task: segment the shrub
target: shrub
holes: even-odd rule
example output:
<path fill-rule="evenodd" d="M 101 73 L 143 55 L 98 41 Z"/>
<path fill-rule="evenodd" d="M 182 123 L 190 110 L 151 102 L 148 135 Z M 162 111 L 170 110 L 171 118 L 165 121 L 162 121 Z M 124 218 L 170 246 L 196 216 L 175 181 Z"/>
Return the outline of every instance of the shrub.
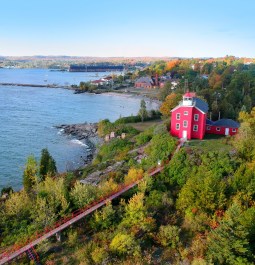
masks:
<path fill-rule="evenodd" d="M 167 246 L 172 248 L 176 248 L 179 242 L 179 238 L 180 228 L 176 226 L 171 225 L 167 225 L 165 226 L 160 226 L 159 233 L 158 237 L 160 242 L 162 246 L 167 247 Z"/>
<path fill-rule="evenodd" d="M 72 201 L 76 208 L 80 208 L 83 207 L 93 201 L 97 198 L 97 188 L 94 186 L 87 184 L 86 185 L 79 183 L 81 182 L 76 182 L 75 186 L 74 187 L 71 191 L 70 193 L 70 197 Z"/>
<path fill-rule="evenodd" d="M 118 233 L 113 239 L 110 245 L 110 250 L 121 256 L 122 255 L 131 255 L 138 256 L 140 253 L 140 247 L 136 241 L 135 240 L 134 236 L 124 233 Z"/>

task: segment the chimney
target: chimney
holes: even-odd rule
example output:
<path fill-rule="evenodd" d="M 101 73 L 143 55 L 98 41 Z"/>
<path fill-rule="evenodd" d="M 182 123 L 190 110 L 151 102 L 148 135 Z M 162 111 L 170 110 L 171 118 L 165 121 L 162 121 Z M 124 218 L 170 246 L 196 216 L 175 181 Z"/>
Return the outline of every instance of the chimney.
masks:
<path fill-rule="evenodd" d="M 159 81 L 158 74 L 156 73 L 155 80 L 155 84 L 158 88 L 159 84 Z"/>

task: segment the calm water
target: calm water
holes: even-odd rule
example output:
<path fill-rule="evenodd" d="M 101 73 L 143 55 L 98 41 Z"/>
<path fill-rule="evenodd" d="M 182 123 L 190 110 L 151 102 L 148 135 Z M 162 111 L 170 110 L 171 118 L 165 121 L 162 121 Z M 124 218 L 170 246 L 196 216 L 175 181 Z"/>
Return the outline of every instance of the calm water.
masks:
<path fill-rule="evenodd" d="M 6 87 L 0 86 L 0 184 L 0 188 L 10 185 L 17 189 L 21 188 L 22 184 L 22 174 L 27 155 L 34 154 L 38 159 L 41 149 L 47 147 L 50 152 L 57 162 L 57 167 L 60 172 L 64 171 L 68 168 L 74 168 L 81 164 L 81 156 L 86 155 L 86 148 L 83 143 L 61 134 L 58 130 L 54 128 L 54 125 L 63 124 L 89 122 L 96 122 L 101 119 L 108 118 L 113 121 L 121 115 L 125 116 L 138 113 L 140 99 L 131 97 L 125 97 L 109 95 L 78 94 L 76 95 L 71 91 L 63 89 L 38 88 L 24 87 Z M 38 84 L 47 73 L 54 82 L 59 84 L 63 84 L 67 82 L 72 83 L 74 79 L 79 82 L 91 79 L 92 73 L 86 73 L 50 72 L 46 70 L 18 70 L 0 69 L 0 82 L 10 82 L 31 83 Z M 148 108 L 154 108 L 155 106 L 148 104 Z M 98 78 L 94 73 L 94 79 Z"/>
<path fill-rule="evenodd" d="M 47 69 L 0 69 L 0 83 L 10 83 L 33 84 L 39 84 L 41 85 L 45 84 L 67 85 L 78 84 L 82 81 L 88 81 L 98 79 L 102 77 L 110 74 L 111 73 L 93 73 L 75 72 L 71 72 L 51 71 Z"/>

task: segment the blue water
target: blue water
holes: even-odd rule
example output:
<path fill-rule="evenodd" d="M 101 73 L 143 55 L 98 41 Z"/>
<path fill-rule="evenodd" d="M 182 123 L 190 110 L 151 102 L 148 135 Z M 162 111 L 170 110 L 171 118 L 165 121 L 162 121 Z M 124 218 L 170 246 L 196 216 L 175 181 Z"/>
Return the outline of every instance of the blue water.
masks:
<path fill-rule="evenodd" d="M 121 116 L 125 116 L 138 113 L 140 102 L 139 98 L 110 95 L 76 94 L 69 90 L 63 89 L 37 88 L 27 87 L 0 86 L 0 188 L 11 185 L 16 190 L 22 188 L 22 172 L 28 156 L 33 153 L 38 160 L 40 156 L 41 149 L 47 147 L 49 151 L 56 161 L 58 169 L 61 172 L 71 168 L 77 167 L 82 163 L 81 156 L 85 155 L 86 149 L 79 141 L 75 141 L 71 138 L 60 133 L 53 125 L 89 122 L 96 122 L 101 119 L 108 118 L 113 121 Z M 21 77 L 24 72 L 24 76 L 29 76 L 26 82 L 33 83 L 37 83 L 42 73 L 48 70 L 12 70 L 0 69 L 0 82 L 17 82 L 18 80 L 16 75 L 17 71 Z M 81 78 L 80 73 L 71 73 L 65 72 L 62 79 L 62 72 L 51 72 L 52 76 L 56 83 L 63 83 L 67 80 L 71 80 Z M 90 73 L 82 73 L 83 80 L 88 80 Z M 150 104 L 149 108 L 156 107 Z M 25 82 L 22 78 L 20 83 Z M 4 78 L 1 77 L 4 71 Z"/>
<path fill-rule="evenodd" d="M 102 77 L 111 74 L 106 72 L 102 73 L 91 73 L 81 72 L 53 71 L 46 69 L 0 69 L 0 83 L 9 83 L 32 84 L 37 84 L 44 85 L 48 84 L 65 85 L 79 84 L 82 81 L 88 81 L 98 79 Z"/>

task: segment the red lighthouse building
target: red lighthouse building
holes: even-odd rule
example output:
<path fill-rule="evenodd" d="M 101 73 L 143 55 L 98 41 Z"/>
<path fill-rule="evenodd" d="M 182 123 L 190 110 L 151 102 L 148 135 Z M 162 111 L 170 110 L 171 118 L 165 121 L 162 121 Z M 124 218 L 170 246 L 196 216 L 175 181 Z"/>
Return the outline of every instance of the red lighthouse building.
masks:
<path fill-rule="evenodd" d="M 230 119 L 222 119 L 214 122 L 208 119 L 207 118 L 208 108 L 208 104 L 204 101 L 196 97 L 196 93 L 188 92 L 184 94 L 183 99 L 171 112 L 171 127 L 170 131 L 171 135 L 180 138 L 188 139 L 189 140 L 195 138 L 200 139 L 204 138 L 205 133 L 212 134 L 229 135 L 233 135 L 237 133 L 240 124 Z"/>
<path fill-rule="evenodd" d="M 200 99 L 195 97 L 195 93 L 188 92 L 184 94 L 183 99 L 178 106 L 174 108 L 171 112 L 172 112 L 171 119 L 171 134 L 180 138 L 190 139 L 194 138 L 203 139 L 206 129 L 206 121 L 208 109 L 207 103 Z"/>

